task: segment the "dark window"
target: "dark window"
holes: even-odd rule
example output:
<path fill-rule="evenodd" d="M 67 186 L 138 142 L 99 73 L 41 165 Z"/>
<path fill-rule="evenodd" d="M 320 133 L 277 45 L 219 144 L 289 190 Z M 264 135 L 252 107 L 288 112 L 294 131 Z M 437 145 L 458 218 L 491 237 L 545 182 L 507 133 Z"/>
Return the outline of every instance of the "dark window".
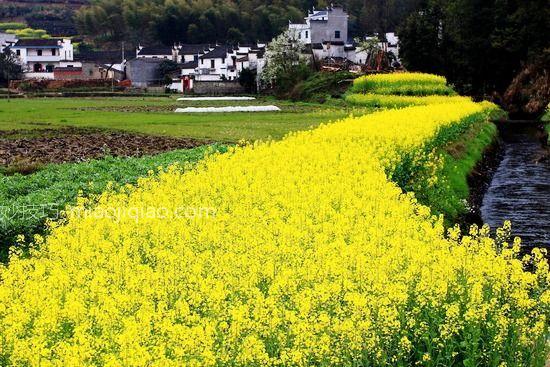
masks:
<path fill-rule="evenodd" d="M 16 55 L 19 56 L 21 55 L 21 51 L 20 50 L 16 50 Z"/>
<path fill-rule="evenodd" d="M 340 38 L 340 31 L 338 30 L 336 31 L 335 32 L 335 38 L 338 39 Z"/>
<path fill-rule="evenodd" d="M 37 50 L 37 54 L 38 56 L 42 56 L 42 50 Z"/>
<path fill-rule="evenodd" d="M 194 55 L 194 61 L 197 61 L 198 59 L 198 55 Z"/>
<path fill-rule="evenodd" d="M 211 68 L 214 69 L 215 67 L 215 61 L 213 58 L 211 61 Z"/>
<path fill-rule="evenodd" d="M 204 59 L 201 59 L 201 64 L 204 64 Z"/>
<path fill-rule="evenodd" d="M 56 55 L 56 49 L 51 49 L 51 55 L 54 56 Z"/>
<path fill-rule="evenodd" d="M 309 32 L 307 31 L 305 31 L 305 38 L 307 39 L 309 35 Z"/>
<path fill-rule="evenodd" d="M 33 69 L 34 72 L 41 72 L 42 70 L 42 65 L 37 63 L 38 64 L 34 64 Z"/>
<path fill-rule="evenodd" d="M 52 65 L 46 65 L 46 72 L 49 72 L 50 73 L 54 71 L 54 66 Z"/>

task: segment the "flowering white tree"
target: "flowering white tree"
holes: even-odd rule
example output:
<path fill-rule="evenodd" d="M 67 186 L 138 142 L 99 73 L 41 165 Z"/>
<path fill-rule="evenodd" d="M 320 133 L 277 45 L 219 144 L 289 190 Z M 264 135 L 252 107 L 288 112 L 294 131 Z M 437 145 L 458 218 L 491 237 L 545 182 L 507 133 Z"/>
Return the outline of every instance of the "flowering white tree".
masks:
<path fill-rule="evenodd" d="M 266 63 L 260 76 L 262 83 L 269 85 L 279 80 L 284 76 L 290 74 L 299 66 L 307 65 L 309 58 L 308 54 L 304 54 L 305 44 L 297 38 L 293 32 L 288 30 L 275 38 L 267 45 L 265 57 Z"/>

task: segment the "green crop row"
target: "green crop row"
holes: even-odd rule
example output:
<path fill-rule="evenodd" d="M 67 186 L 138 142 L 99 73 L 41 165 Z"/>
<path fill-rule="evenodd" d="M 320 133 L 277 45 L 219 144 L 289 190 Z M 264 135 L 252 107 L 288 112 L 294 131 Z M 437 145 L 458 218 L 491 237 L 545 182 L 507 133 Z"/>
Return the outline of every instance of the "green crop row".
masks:
<path fill-rule="evenodd" d="M 223 145 L 213 145 L 184 150 L 178 150 L 153 156 L 134 158 L 108 157 L 100 160 L 94 160 L 82 163 L 52 164 L 37 172 L 29 175 L 0 176 L 0 258 L 5 259 L 8 247 L 14 244 L 18 235 L 23 235 L 28 238 L 44 231 L 46 219 L 55 219 L 67 205 L 75 203 L 78 195 L 89 196 L 102 193 L 110 182 L 121 186 L 135 183 L 139 177 L 147 176 L 151 170 L 156 170 L 160 167 L 166 167 L 176 162 L 184 164 L 197 162 L 210 152 L 227 150 Z"/>
<path fill-rule="evenodd" d="M 427 96 L 413 96 L 391 95 L 385 95 L 368 93 L 368 94 L 355 93 L 344 96 L 347 103 L 360 106 L 378 108 L 402 108 L 412 106 L 420 106 L 432 104 L 451 103 L 458 103 L 470 100 L 470 98 L 461 96 L 453 96 L 451 97 L 435 95 Z"/>

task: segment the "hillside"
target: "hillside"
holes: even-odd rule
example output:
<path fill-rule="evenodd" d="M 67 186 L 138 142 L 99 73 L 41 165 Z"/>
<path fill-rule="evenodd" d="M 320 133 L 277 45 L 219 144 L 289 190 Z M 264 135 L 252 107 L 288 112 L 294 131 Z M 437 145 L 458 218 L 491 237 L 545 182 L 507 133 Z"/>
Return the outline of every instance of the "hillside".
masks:
<path fill-rule="evenodd" d="M 37 29 L 44 29 L 50 34 L 56 36 L 65 36 L 78 34 L 73 20 L 74 12 L 84 5 L 88 4 L 89 0 L 25 0 L 11 1 L 7 0 L 0 3 L 0 22 L 9 22 L 14 21 L 26 23 L 29 27 Z"/>

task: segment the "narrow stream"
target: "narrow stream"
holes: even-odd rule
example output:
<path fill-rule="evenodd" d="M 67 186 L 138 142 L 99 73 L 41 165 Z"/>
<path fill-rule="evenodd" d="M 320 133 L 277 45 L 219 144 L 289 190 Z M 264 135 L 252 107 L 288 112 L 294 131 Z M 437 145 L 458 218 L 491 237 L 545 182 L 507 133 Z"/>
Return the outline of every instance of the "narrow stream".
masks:
<path fill-rule="evenodd" d="M 545 150 L 540 140 L 539 134 L 535 126 L 523 125 L 512 125 L 505 127 L 501 127 L 500 132 L 503 143 L 503 159 L 495 172 L 491 183 L 484 197 L 481 209 L 482 220 L 493 229 L 502 225 L 505 220 L 511 220 L 513 235 L 522 237 L 522 245 L 527 248 L 536 246 L 550 248 L 550 159 L 541 160 Z"/>

